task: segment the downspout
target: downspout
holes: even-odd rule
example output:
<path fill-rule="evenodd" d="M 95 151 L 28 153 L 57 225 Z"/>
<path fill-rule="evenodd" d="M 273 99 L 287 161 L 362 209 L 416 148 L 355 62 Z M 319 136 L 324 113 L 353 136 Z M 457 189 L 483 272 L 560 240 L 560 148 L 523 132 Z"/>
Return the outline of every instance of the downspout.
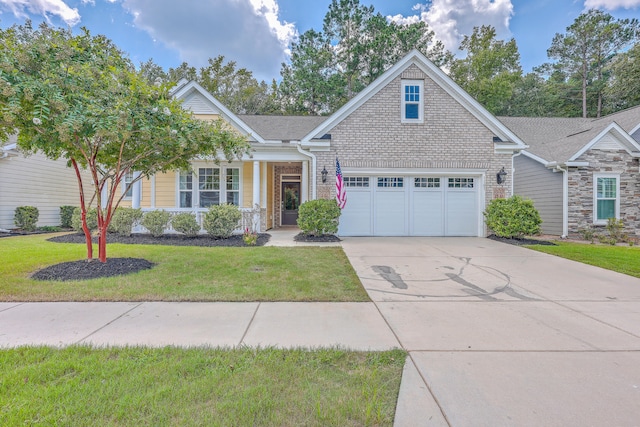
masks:
<path fill-rule="evenodd" d="M 568 238 L 568 167 L 563 168 L 559 165 L 556 165 L 555 168 L 563 173 L 563 202 L 562 206 L 563 210 L 563 231 L 562 238 Z"/>
<path fill-rule="evenodd" d="M 312 159 L 312 171 L 313 171 L 311 183 L 312 187 L 312 195 L 311 200 L 315 200 L 317 198 L 316 183 L 316 170 L 317 172 L 316 164 L 317 160 L 315 155 L 313 153 L 303 150 L 299 144 L 297 144 L 296 147 L 299 152 L 304 155 Z"/>

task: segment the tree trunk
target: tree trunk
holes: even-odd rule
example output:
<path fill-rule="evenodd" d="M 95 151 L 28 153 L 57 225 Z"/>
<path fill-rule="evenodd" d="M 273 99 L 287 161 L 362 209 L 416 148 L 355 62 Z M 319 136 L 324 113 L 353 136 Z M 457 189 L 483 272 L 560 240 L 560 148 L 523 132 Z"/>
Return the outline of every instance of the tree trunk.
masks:
<path fill-rule="evenodd" d="M 92 261 L 93 257 L 93 248 L 92 244 L 91 233 L 87 225 L 86 219 L 87 211 L 86 207 L 84 194 L 81 174 L 78 166 L 76 161 L 72 157 L 71 161 L 75 171 L 78 182 L 80 197 L 81 218 L 82 226 L 83 231 L 85 236 L 87 248 L 87 259 Z"/>
<path fill-rule="evenodd" d="M 87 212 L 83 202 L 81 208 L 81 213 L 82 227 L 85 237 L 87 248 L 87 259 L 92 261 L 93 257 L 93 253 L 92 238 L 91 233 L 88 227 L 86 218 Z"/>
<path fill-rule="evenodd" d="M 106 263 L 107 259 L 106 253 L 106 249 L 107 231 L 108 225 L 105 220 L 99 229 L 99 242 L 98 246 L 99 252 L 98 258 L 100 262 Z"/>

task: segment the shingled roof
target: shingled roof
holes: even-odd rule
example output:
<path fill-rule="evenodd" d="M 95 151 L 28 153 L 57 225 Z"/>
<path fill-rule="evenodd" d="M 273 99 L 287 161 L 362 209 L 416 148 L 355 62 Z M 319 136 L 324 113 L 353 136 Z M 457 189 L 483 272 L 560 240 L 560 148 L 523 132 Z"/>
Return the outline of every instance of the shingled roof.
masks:
<path fill-rule="evenodd" d="M 500 121 L 523 140 L 529 147 L 526 151 L 548 162 L 558 162 L 563 163 L 567 161 L 595 138 L 614 122 L 629 134 L 640 124 L 640 106 L 638 106 L 597 119 L 591 118 L 552 118 L 530 117 L 497 117 Z"/>
<path fill-rule="evenodd" d="M 287 116 L 265 115 L 237 115 L 240 119 L 254 130 L 259 135 L 265 140 L 278 141 L 299 141 L 312 130 L 326 120 L 327 116 Z"/>

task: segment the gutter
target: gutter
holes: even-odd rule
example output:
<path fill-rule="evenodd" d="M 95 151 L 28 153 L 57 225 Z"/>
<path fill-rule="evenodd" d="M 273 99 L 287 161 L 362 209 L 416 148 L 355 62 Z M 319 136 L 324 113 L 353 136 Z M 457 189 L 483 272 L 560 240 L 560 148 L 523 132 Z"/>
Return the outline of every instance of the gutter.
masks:
<path fill-rule="evenodd" d="M 312 169 L 313 171 L 311 183 L 312 189 L 312 196 L 310 200 L 314 200 L 317 198 L 316 179 L 316 174 L 317 166 L 316 168 L 317 161 L 316 156 L 312 153 L 302 149 L 301 145 L 297 143 L 296 147 L 299 153 L 308 157 L 312 159 Z"/>

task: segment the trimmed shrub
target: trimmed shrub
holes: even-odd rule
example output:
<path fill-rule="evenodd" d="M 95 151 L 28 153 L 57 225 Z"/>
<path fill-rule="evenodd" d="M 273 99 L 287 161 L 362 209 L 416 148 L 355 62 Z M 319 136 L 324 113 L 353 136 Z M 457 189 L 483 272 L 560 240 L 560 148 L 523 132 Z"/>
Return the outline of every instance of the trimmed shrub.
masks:
<path fill-rule="evenodd" d="M 163 210 L 156 210 L 154 211 L 146 212 L 143 217 L 141 223 L 154 237 L 159 237 L 163 235 L 165 230 L 168 226 L 169 222 L 171 218 L 171 214 Z"/>
<path fill-rule="evenodd" d="M 533 201 L 528 199 L 524 199 L 517 194 L 507 199 L 495 199 L 490 202 L 484 213 L 487 225 L 496 235 L 500 237 L 511 238 L 539 234 L 542 221 L 538 212 L 534 206 Z"/>
<path fill-rule="evenodd" d="M 60 206 L 60 218 L 61 224 L 59 225 L 63 228 L 72 228 L 72 219 L 74 211 L 77 208 L 73 206 L 64 205 L 66 206 Z"/>
<path fill-rule="evenodd" d="M 339 208 L 335 199 L 317 199 L 306 202 L 299 206 L 297 223 L 303 233 L 307 235 L 314 235 L 335 234 L 338 230 L 339 218 L 341 214 L 341 209 Z"/>
<path fill-rule="evenodd" d="M 35 231 L 37 222 L 39 217 L 39 211 L 37 207 L 31 206 L 20 206 L 15 209 L 14 216 L 14 224 L 19 228 L 25 231 Z"/>
<path fill-rule="evenodd" d="M 203 219 L 203 227 L 210 236 L 221 238 L 226 238 L 230 237 L 235 229 L 238 228 L 241 217 L 241 212 L 237 206 L 229 204 L 222 204 L 220 205 L 214 205 L 210 206 L 208 212 L 205 213 Z"/>
<path fill-rule="evenodd" d="M 130 236 L 132 232 L 132 228 L 136 225 L 139 224 L 143 216 L 141 209 L 137 209 L 126 207 L 119 207 L 115 212 L 109 225 L 109 231 L 114 232 L 122 236 Z"/>
<path fill-rule="evenodd" d="M 97 209 L 93 208 L 88 209 L 86 218 L 88 230 L 97 230 Z M 81 211 L 81 207 L 76 207 L 74 210 L 71 223 L 74 230 L 78 232 L 82 232 Z"/>
<path fill-rule="evenodd" d="M 197 236 L 200 230 L 200 226 L 198 223 L 194 214 L 186 212 L 182 212 L 174 215 L 171 220 L 171 224 L 174 230 L 184 234 L 190 237 L 193 237 Z"/>

